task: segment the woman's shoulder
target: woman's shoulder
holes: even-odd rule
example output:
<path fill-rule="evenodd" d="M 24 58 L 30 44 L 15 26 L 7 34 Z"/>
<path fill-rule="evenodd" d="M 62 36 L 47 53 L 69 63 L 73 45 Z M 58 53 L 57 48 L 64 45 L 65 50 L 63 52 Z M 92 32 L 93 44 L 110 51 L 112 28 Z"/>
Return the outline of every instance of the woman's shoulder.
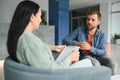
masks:
<path fill-rule="evenodd" d="M 41 39 L 39 38 L 31 32 L 27 32 L 25 31 L 21 37 L 22 38 L 27 41 L 30 42 L 34 42 L 41 41 Z"/>
<path fill-rule="evenodd" d="M 23 45 L 27 44 L 28 45 L 37 44 L 42 42 L 41 39 L 36 36 L 32 33 L 28 32 L 24 32 L 20 37 L 19 39 L 19 43 Z"/>

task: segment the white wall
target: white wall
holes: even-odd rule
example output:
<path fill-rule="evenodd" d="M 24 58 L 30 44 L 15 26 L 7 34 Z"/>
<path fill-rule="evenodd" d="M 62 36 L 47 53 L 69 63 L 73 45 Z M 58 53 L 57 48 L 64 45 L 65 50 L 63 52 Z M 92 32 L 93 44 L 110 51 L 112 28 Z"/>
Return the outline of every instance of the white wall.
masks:
<path fill-rule="evenodd" d="M 23 1 L 21 0 L 0 0 L 0 23 L 10 23 L 12 16 L 17 5 L 20 1 Z M 48 11 L 47 12 L 47 23 L 48 21 L 48 16 L 49 12 L 48 7 L 48 0 L 31 0 L 39 4 L 42 10 Z"/>

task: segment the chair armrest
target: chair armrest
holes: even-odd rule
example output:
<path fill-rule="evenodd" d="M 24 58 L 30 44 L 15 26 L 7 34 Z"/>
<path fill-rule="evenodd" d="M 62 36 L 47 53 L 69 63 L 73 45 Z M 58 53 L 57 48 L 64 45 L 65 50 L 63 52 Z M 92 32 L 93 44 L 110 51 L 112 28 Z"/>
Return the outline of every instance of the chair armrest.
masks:
<path fill-rule="evenodd" d="M 111 78 L 111 70 L 108 68 L 103 66 L 99 67 L 90 67 L 80 68 L 68 69 L 54 70 L 40 69 L 28 66 L 18 63 L 14 62 L 12 59 L 8 58 L 5 61 L 4 66 L 5 80 L 110 80 Z"/>

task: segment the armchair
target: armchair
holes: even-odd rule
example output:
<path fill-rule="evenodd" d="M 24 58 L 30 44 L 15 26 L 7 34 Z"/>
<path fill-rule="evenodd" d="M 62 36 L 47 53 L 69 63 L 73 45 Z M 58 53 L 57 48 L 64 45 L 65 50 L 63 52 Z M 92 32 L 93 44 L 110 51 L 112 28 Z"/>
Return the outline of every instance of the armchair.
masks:
<path fill-rule="evenodd" d="M 5 80 L 110 80 L 111 78 L 111 70 L 109 68 L 101 66 L 102 67 L 96 67 L 82 68 L 68 69 L 56 70 L 52 70 L 40 69 L 24 65 L 25 64 L 21 64 L 14 61 L 9 57 L 8 56 L 5 60 L 4 67 Z"/>

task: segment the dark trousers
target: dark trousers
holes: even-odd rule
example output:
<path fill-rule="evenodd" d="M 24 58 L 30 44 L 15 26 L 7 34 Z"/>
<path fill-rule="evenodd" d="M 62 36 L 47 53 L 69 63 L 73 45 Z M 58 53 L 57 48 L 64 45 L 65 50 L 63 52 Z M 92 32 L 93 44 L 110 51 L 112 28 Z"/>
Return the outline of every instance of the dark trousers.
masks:
<path fill-rule="evenodd" d="M 117 64 L 111 57 L 105 56 L 98 57 L 92 56 L 94 57 L 88 56 L 83 57 L 86 58 L 87 58 L 91 60 L 94 66 L 100 66 L 100 65 L 108 67 L 112 70 L 112 74 L 113 76 L 116 72 L 117 68 Z"/>
<path fill-rule="evenodd" d="M 113 75 L 116 73 L 117 67 L 117 63 L 115 62 L 116 61 L 111 58 L 112 57 L 105 56 L 101 56 L 103 57 L 96 57 L 96 58 L 100 63 L 101 65 L 106 66 L 110 68 L 111 68 L 112 72 L 112 76 Z"/>

